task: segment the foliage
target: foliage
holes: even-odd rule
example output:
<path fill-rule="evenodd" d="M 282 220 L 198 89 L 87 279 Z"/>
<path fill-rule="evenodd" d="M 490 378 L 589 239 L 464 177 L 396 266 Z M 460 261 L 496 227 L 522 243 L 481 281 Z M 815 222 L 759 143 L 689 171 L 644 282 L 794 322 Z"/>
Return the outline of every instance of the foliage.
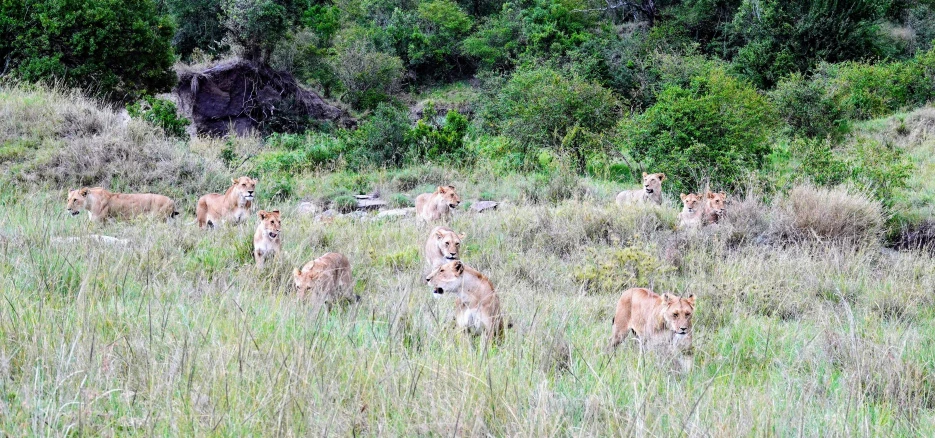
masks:
<path fill-rule="evenodd" d="M 706 75 L 693 77 L 688 87 L 668 86 L 659 96 L 658 101 L 644 113 L 622 120 L 619 126 L 619 137 L 625 152 L 633 157 L 648 171 L 665 173 L 668 178 L 667 183 L 673 192 L 687 192 L 703 186 L 708 179 L 713 187 L 740 188 L 744 176 L 763 167 L 766 155 L 770 152 L 769 137 L 777 125 L 775 111 L 768 101 L 746 82 L 732 77 L 723 68 L 713 68 Z"/>
<path fill-rule="evenodd" d="M 346 145 L 339 139 L 327 134 L 310 132 L 305 134 L 274 134 L 267 138 L 266 142 L 268 150 L 261 153 L 255 158 L 255 168 L 261 174 L 282 172 L 288 174 L 296 174 L 316 170 L 326 166 L 334 167 L 345 151 Z"/>
<path fill-rule="evenodd" d="M 222 10 L 222 0 L 164 0 L 168 11 L 174 18 L 177 29 L 172 41 L 176 53 L 184 61 L 190 60 L 197 49 L 208 54 L 217 55 L 226 51 L 230 48 L 223 42 L 226 31 L 221 22 Z"/>
<path fill-rule="evenodd" d="M 405 111 L 384 103 L 380 103 L 369 118 L 355 131 L 349 134 L 347 139 L 353 152 L 353 160 L 356 165 L 373 164 L 379 166 L 397 166 L 401 164 L 410 152 L 411 144 L 408 133 L 410 128 L 408 116 Z"/>
<path fill-rule="evenodd" d="M 363 29 L 353 29 L 340 34 L 337 38 L 336 46 L 338 53 L 333 62 L 334 70 L 346 89 L 345 100 L 357 109 L 373 109 L 378 105 L 389 100 L 389 96 L 398 90 L 403 71 L 403 65 L 402 60 L 395 56 L 378 51 L 375 46 L 366 36 Z"/>
<path fill-rule="evenodd" d="M 399 9 L 394 10 L 387 31 L 392 37 L 397 54 L 403 59 L 409 69 L 434 77 L 442 77 L 453 74 L 465 67 L 460 51 L 459 44 L 473 27 L 473 19 L 463 11 L 458 4 L 451 0 L 432 0 L 419 2 L 415 11 L 405 12 Z"/>
<path fill-rule="evenodd" d="M 594 293 L 610 294 L 618 293 L 631 287 L 645 287 L 658 278 L 672 271 L 672 267 L 665 265 L 655 254 L 642 248 L 634 246 L 628 246 L 624 248 L 616 248 L 609 251 L 590 248 L 585 262 L 575 268 L 573 278 L 584 286 L 587 291 Z"/>
<path fill-rule="evenodd" d="M 131 117 L 143 119 L 163 129 L 166 135 L 181 138 L 186 137 L 186 127 L 190 124 L 189 120 L 179 116 L 174 102 L 168 100 L 156 98 L 152 96 L 144 96 L 142 100 L 127 106 L 127 111 Z"/>
<path fill-rule="evenodd" d="M 449 110 L 441 123 L 435 121 L 436 113 L 432 102 L 428 102 L 423 111 L 423 116 L 409 132 L 409 138 L 416 150 L 418 156 L 430 159 L 444 159 L 450 161 L 462 162 L 469 158 L 464 147 L 464 140 L 468 127 L 468 119 L 455 110 Z"/>
<path fill-rule="evenodd" d="M 169 17 L 157 14 L 154 0 L 144 0 L 128 2 L 116 0 L 30 0 L 30 1 L 0 1 L 0 57 L 4 65 L 0 74 L 8 71 L 29 82 L 58 80 L 70 87 L 81 88 L 95 94 L 116 100 L 133 100 L 139 94 L 151 94 L 167 90 L 174 83 L 175 77 L 171 69 L 174 62 L 171 39 L 175 29 Z"/>
<path fill-rule="evenodd" d="M 331 204 L 331 208 L 341 213 L 349 213 L 357 208 L 358 202 L 354 196 L 348 195 L 341 195 L 333 199 Z"/>
<path fill-rule="evenodd" d="M 483 117 L 484 127 L 496 134 L 501 134 L 511 139 L 528 158 L 537 148 L 546 148 L 572 157 L 578 173 L 584 173 L 588 156 L 603 153 L 605 146 L 600 136 L 612 127 L 620 111 L 620 105 L 613 93 L 597 84 L 583 79 L 574 74 L 567 76 L 549 67 L 518 71 L 488 104 Z M 534 94 L 528 91 L 535 89 Z"/>

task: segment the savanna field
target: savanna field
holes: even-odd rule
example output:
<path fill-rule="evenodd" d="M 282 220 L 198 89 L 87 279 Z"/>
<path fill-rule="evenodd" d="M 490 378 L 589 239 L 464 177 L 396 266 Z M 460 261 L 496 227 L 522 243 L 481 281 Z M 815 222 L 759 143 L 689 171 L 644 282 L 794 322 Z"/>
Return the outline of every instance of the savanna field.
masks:
<path fill-rule="evenodd" d="M 844 436 L 935 437 L 935 3 L 931 0 L 633 0 L 19 0 L 0 3 L 0 436 L 634 436 L 639 437 Z M 104 199 L 95 186 L 117 193 L 151 193 L 168 220 L 146 216 L 95 221 L 68 198 Z M 425 248 L 437 224 L 461 237 L 460 263 L 442 251 L 430 257 L 452 270 L 433 269 Z M 483 324 L 496 301 L 487 294 L 485 277 L 494 287 L 506 328 L 501 337 L 470 333 L 457 325 Z M 345 284 L 339 255 L 335 265 L 308 264 L 332 251 L 347 256 L 352 278 L 344 300 L 325 303 L 326 283 Z M 672 301 L 645 324 L 632 287 L 695 300 Z M 438 187 L 438 220 L 426 224 L 416 211 Z M 231 204 L 207 206 L 198 199 L 232 186 Z M 612 326 L 643 332 L 610 349 Z M 280 251 L 257 268 L 255 235 L 262 251 Z"/>

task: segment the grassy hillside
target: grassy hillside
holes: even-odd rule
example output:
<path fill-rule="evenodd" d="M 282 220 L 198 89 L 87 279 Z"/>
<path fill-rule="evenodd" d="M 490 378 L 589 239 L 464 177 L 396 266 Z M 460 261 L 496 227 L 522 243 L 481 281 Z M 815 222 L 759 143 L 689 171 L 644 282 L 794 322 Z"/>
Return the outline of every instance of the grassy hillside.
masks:
<path fill-rule="evenodd" d="M 427 166 L 359 173 L 323 171 L 296 174 L 292 196 L 274 200 L 260 175 L 259 207 L 283 210 L 284 254 L 261 273 L 253 269 L 250 253 L 254 223 L 205 233 L 195 227 L 191 210 L 170 224 L 145 221 L 94 225 L 64 212 L 66 190 L 81 174 L 40 172 L 39 165 L 82 144 L 137 144 L 105 165 L 119 169 L 123 161 L 172 170 L 187 163 L 200 171 L 145 179 L 146 172 L 123 173 L 125 180 L 96 178 L 112 187 L 165 191 L 190 207 L 198 194 L 223 189 L 226 176 L 246 171 L 218 160 L 220 150 L 235 148 L 248 157 L 264 147 L 247 140 L 182 142 L 166 140 L 135 121 L 119 121 L 113 112 L 88 104 L 94 120 L 112 120 L 101 131 L 61 134 L 77 110 L 56 93 L 0 90 L 0 143 L 4 152 L 21 143 L 25 152 L 4 155 L 5 182 L 0 190 L 0 424 L 1 434 L 172 435 L 607 435 L 708 436 L 829 434 L 927 436 L 935 432 L 935 297 L 935 261 L 927 252 L 886 250 L 882 245 L 884 214 L 880 204 L 858 191 L 800 186 L 764 205 L 758 196 L 733 194 L 727 223 L 691 236 L 676 231 L 676 193 L 668 193 L 662 208 L 620 209 L 611 202 L 620 186 L 567 176 L 495 175 L 488 169 Z M 316 220 L 297 211 L 298 202 L 378 189 L 385 198 L 412 196 L 440 183 L 455 184 L 465 201 L 490 198 L 505 201 L 495 213 L 474 214 L 463 208 L 455 213 L 452 228 L 467 234 L 462 260 L 491 277 L 512 326 L 502 344 L 488 347 L 452 329 L 452 297 L 434 297 L 424 283 L 420 248 L 429 229 L 412 218 Z M 644 354 L 631 341 L 611 356 L 604 352 L 616 298 L 629 285 L 697 295 L 694 368 L 679 373 L 664 355 Z M 291 269 L 327 251 L 342 251 L 351 261 L 360 304 L 328 313 L 297 302 L 291 294 Z M 916 175 L 904 202 L 922 206 L 910 193 L 924 194 L 925 179 Z M 928 140 L 904 146 L 922 164 Z M 893 120 L 867 123 L 867 136 L 887 131 Z M 89 235 L 114 236 L 125 243 L 100 243 Z M 135 158 L 136 151 L 161 151 L 151 158 Z"/>

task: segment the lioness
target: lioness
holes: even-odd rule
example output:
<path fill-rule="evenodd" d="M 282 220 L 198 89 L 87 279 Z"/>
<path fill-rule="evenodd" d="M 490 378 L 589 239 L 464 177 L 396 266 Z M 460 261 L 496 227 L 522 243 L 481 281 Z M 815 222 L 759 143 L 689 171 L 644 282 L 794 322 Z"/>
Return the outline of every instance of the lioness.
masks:
<path fill-rule="evenodd" d="M 704 210 L 701 197 L 693 193 L 687 194 L 687 195 L 683 193 L 679 195 L 683 203 L 683 209 L 678 216 L 679 220 L 678 229 L 696 229 L 702 227 L 702 217 Z"/>
<path fill-rule="evenodd" d="M 661 184 L 666 178 L 665 173 L 660 173 L 648 174 L 643 172 L 643 188 L 639 189 L 622 191 L 616 196 L 616 203 L 621 206 L 651 202 L 661 206 L 662 200 Z"/>
<path fill-rule="evenodd" d="M 705 203 L 703 219 L 704 224 L 716 224 L 724 214 L 726 198 L 726 192 L 715 193 L 707 192 L 705 198 L 706 203 Z"/>
<path fill-rule="evenodd" d="M 461 242 L 466 236 L 464 233 L 458 234 L 448 227 L 438 226 L 431 231 L 425 243 L 425 257 L 432 271 L 448 261 L 455 260 L 459 258 Z"/>
<path fill-rule="evenodd" d="M 144 215 L 150 215 L 167 219 L 174 217 L 179 213 L 175 210 L 175 204 L 173 200 L 165 196 L 156 194 L 134 194 L 112 193 L 101 187 L 92 188 L 82 187 L 84 188 L 68 191 L 67 210 L 73 216 L 77 216 L 83 208 L 87 211 L 91 221 L 102 221 L 109 218 L 120 219 L 127 219 Z"/>
<path fill-rule="evenodd" d="M 488 340 L 501 338 L 503 331 L 503 319 L 501 313 L 499 298 L 494 291 L 492 283 L 481 273 L 464 265 L 459 259 L 442 264 L 426 277 L 426 282 L 433 287 L 433 292 L 440 295 L 447 292 L 456 296 L 456 322 L 459 327 L 473 334 L 486 333 Z"/>
<path fill-rule="evenodd" d="M 257 268 L 262 268 L 266 260 L 277 255 L 281 249 L 281 220 L 280 211 L 276 210 L 272 211 L 259 210 L 258 214 L 259 220 L 254 236 L 254 255 Z"/>
<path fill-rule="evenodd" d="M 351 274 L 351 267 L 347 258 L 343 254 L 330 252 L 306 264 L 300 269 L 295 269 L 293 273 L 295 289 L 299 299 L 304 299 L 307 295 L 311 295 L 317 303 L 323 303 L 330 309 L 333 304 L 340 301 L 351 301 L 360 300 L 359 296 L 353 295 L 353 284 Z"/>
<path fill-rule="evenodd" d="M 613 322 L 609 348 L 611 350 L 620 344 L 632 330 L 643 346 L 650 345 L 667 344 L 679 351 L 690 351 L 691 345 L 692 315 L 694 311 L 695 298 L 692 293 L 685 299 L 666 293 L 660 296 L 646 288 L 632 288 L 623 292 L 617 304 Z"/>
<path fill-rule="evenodd" d="M 460 203 L 460 198 L 455 190 L 455 186 L 438 186 L 435 192 L 431 193 L 425 193 L 418 195 L 415 202 L 416 206 L 416 213 L 419 218 L 426 222 L 432 222 L 441 219 L 448 220 L 451 214 L 451 210 L 457 207 Z"/>
<path fill-rule="evenodd" d="M 244 176 L 232 180 L 232 184 L 224 194 L 214 193 L 203 195 L 198 201 L 196 209 L 196 216 L 199 227 L 204 228 L 208 226 L 214 228 L 227 221 L 231 221 L 235 223 L 241 223 L 246 220 L 252 207 L 257 180 Z"/>

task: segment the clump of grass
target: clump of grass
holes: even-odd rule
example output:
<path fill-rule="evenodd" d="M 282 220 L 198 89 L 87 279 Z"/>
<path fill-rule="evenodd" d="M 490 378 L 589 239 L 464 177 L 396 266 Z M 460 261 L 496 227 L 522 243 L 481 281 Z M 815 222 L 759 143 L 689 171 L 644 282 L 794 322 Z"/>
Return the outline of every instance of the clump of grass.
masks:
<path fill-rule="evenodd" d="M 410 198 L 405 195 L 397 193 L 391 196 L 387 204 L 394 208 L 403 208 L 412 207 L 414 204 Z"/>
<path fill-rule="evenodd" d="M 347 195 L 343 195 L 334 198 L 331 203 L 331 208 L 341 213 L 348 213 L 355 210 L 358 204 L 357 200 L 352 196 Z"/>
<path fill-rule="evenodd" d="M 775 211 L 775 219 L 772 224 L 774 232 L 789 242 L 825 241 L 852 244 L 878 243 L 883 233 L 884 218 L 881 204 L 862 193 L 853 193 L 842 187 L 834 188 L 821 188 L 810 185 L 801 185 L 793 188 L 790 193 L 779 201 Z"/>

